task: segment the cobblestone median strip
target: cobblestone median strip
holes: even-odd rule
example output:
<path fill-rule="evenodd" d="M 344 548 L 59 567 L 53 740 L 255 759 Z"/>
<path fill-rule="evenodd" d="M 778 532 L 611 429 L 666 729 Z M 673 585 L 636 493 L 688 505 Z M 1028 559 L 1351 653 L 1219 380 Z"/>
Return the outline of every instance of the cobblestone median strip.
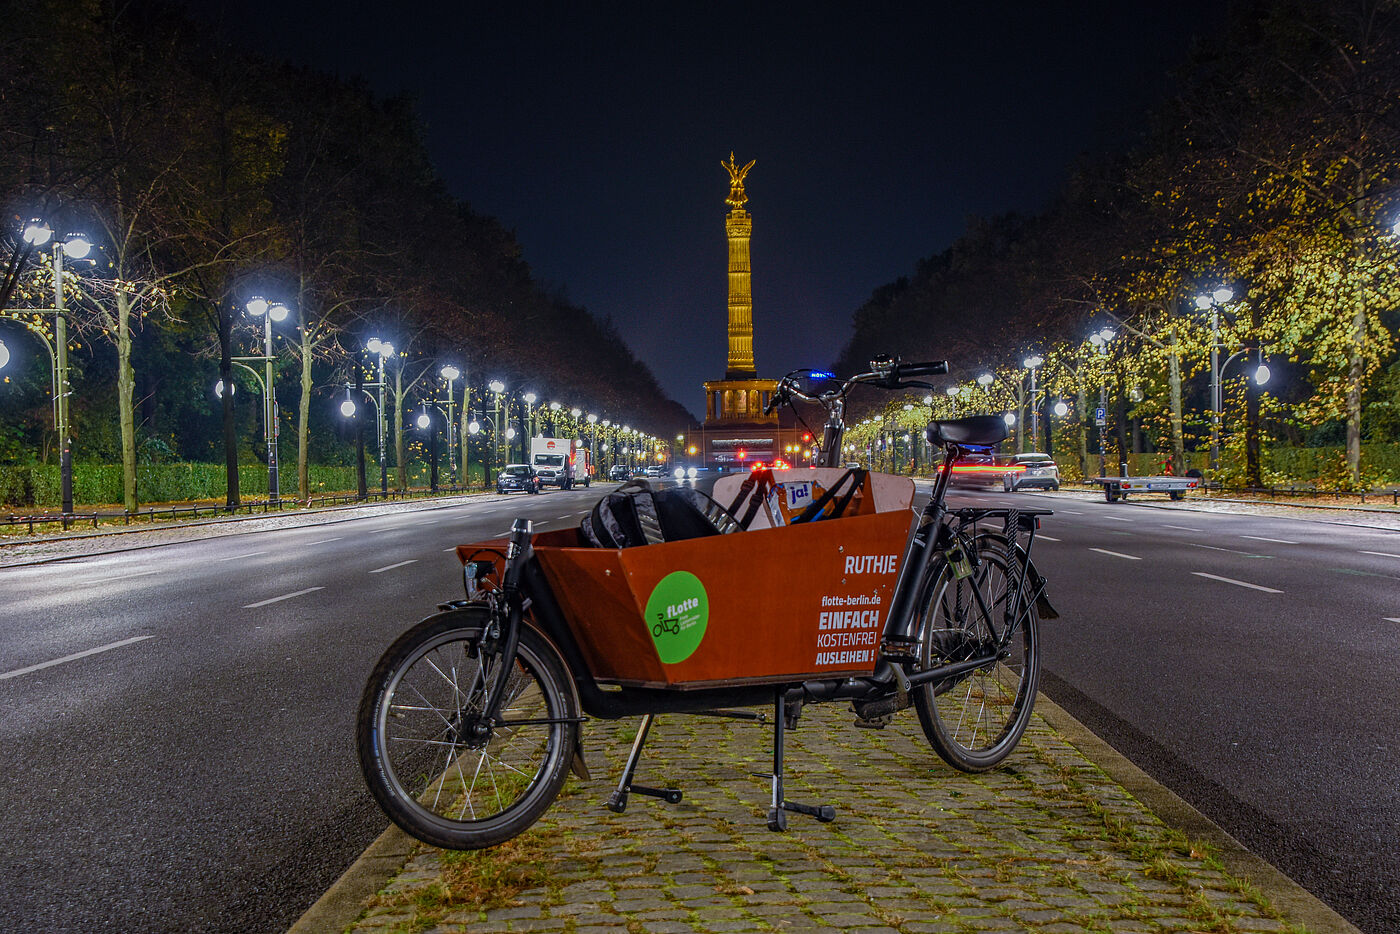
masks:
<path fill-rule="evenodd" d="M 798 730 L 789 734 L 788 798 L 837 806 L 837 822 L 826 825 L 792 814 L 786 834 L 766 830 L 767 783 L 751 774 L 768 768 L 770 728 L 753 723 L 678 716 L 658 718 L 637 780 L 685 790 L 679 806 L 634 796 L 625 815 L 604 809 L 609 783 L 573 781 L 540 824 L 506 847 L 463 855 L 415 845 L 406 863 L 347 930 L 362 934 L 462 931 L 617 932 L 637 933 L 806 931 L 866 934 L 996 931 L 1196 932 L 1355 931 L 1309 896 L 1283 898 L 1292 915 L 1285 917 L 1270 897 L 1225 868 L 1214 845 L 1170 828 L 1038 715 L 1005 767 L 983 775 L 964 775 L 944 765 L 931 750 L 911 715 L 880 731 L 858 730 L 840 705 L 806 708 Z M 587 724 L 585 740 L 594 774 L 617 776 L 636 722 Z M 1279 880 L 1264 873 L 1264 891 Z"/>

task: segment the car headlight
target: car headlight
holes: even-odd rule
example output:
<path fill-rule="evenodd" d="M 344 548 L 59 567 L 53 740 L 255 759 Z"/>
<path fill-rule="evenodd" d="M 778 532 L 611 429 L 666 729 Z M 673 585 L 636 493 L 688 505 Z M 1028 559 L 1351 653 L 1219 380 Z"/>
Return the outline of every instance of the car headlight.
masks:
<path fill-rule="evenodd" d="M 674 475 L 676 479 L 685 479 L 685 472 L 684 468 L 677 467 L 674 471 Z"/>
<path fill-rule="evenodd" d="M 686 472 L 688 479 L 695 479 L 698 475 L 698 470 L 694 467 L 690 467 Z"/>

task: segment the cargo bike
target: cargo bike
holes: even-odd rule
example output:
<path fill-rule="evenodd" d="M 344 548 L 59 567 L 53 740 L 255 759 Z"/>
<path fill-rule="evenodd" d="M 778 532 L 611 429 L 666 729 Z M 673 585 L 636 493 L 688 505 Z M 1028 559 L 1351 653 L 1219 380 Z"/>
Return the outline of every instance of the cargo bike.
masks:
<path fill-rule="evenodd" d="M 532 534 L 528 523 L 517 519 L 507 539 L 459 546 L 467 593 L 398 637 L 374 668 L 359 708 L 356 730 L 361 771 L 375 799 L 393 821 L 419 840 L 444 848 L 471 849 L 496 845 L 526 830 L 551 806 L 571 771 L 587 779 L 581 727 L 590 719 L 642 718 L 622 776 L 606 805 L 620 813 L 633 793 L 679 802 L 683 791 L 633 783 L 645 743 L 657 715 L 682 714 L 734 717 L 772 724 L 772 765 L 767 826 L 782 831 L 791 812 L 832 821 L 832 805 L 791 802 L 784 794 L 784 737 L 808 703 L 849 702 L 857 726 L 882 728 L 899 712 L 912 706 L 933 749 L 952 766 L 970 773 L 994 768 L 1017 746 L 1032 713 L 1039 673 L 1039 620 L 1056 616 L 1030 554 L 1043 509 L 945 508 L 950 468 L 967 445 L 995 445 L 1008 431 L 1000 415 L 930 422 L 925 437 L 944 454 L 928 503 L 915 512 L 911 479 L 840 467 L 847 395 L 857 384 L 884 389 L 930 388 L 921 378 L 947 372 L 947 363 L 903 364 L 885 357 L 849 381 L 798 370 L 779 381 L 768 408 L 797 400 L 825 409 L 823 437 L 814 468 L 728 475 L 715 484 L 712 499 L 688 488 L 651 491 L 644 482 L 608 495 L 580 528 Z"/>

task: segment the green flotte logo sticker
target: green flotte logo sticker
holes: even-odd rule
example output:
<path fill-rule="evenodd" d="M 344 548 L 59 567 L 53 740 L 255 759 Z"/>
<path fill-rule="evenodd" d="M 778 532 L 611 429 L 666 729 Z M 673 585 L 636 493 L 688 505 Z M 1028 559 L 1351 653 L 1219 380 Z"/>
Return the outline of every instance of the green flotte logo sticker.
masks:
<path fill-rule="evenodd" d="M 709 615 L 708 598 L 703 583 L 695 575 L 685 571 L 676 571 L 665 576 L 653 589 L 645 609 L 645 620 L 660 659 L 665 665 L 680 662 L 691 656 L 699 646 L 705 634 Z"/>

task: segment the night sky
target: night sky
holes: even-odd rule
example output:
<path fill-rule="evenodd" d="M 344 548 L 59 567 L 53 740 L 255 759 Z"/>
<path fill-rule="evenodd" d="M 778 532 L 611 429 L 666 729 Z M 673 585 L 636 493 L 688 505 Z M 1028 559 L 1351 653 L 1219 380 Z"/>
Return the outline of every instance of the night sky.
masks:
<path fill-rule="evenodd" d="M 725 157 L 758 161 L 746 180 L 751 214 L 756 365 L 763 377 L 832 362 L 849 335 L 851 314 L 876 287 L 913 271 L 916 260 L 942 251 L 960 235 L 968 217 L 1037 210 L 1052 196 L 1078 155 L 1126 147 L 1145 126 L 1145 112 L 1169 87 L 1168 72 L 1184 59 L 1193 37 L 1220 27 L 1224 2 L 1138 0 L 894 5 L 879 4 L 512 3 L 463 5 L 196 0 L 190 9 L 216 21 L 240 45 L 347 77 L 361 75 L 378 93 L 408 92 L 418 100 L 433 159 L 455 195 L 514 231 L 537 278 L 612 323 L 672 397 L 697 414 L 703 411 L 702 380 L 723 377 L 726 349 Z"/>

